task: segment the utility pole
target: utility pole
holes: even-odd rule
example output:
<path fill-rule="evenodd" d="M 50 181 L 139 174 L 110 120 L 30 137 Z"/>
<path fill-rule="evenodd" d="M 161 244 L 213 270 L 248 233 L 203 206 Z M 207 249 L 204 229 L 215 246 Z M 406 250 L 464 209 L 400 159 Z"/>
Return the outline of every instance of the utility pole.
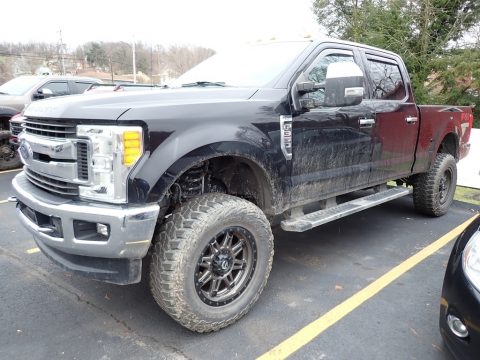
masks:
<path fill-rule="evenodd" d="M 109 60 L 109 61 L 111 76 L 111 81 L 113 85 L 114 82 L 114 78 L 113 67 L 112 62 L 112 58 L 110 55 Z"/>
<path fill-rule="evenodd" d="M 133 71 L 133 83 L 136 84 L 136 68 L 135 51 L 135 36 L 133 39 L 132 51 L 132 55 Z"/>
<path fill-rule="evenodd" d="M 60 52 L 61 61 L 62 71 L 62 75 L 65 75 L 65 65 L 64 46 L 62 36 L 62 30 L 59 30 L 59 34 Z"/>

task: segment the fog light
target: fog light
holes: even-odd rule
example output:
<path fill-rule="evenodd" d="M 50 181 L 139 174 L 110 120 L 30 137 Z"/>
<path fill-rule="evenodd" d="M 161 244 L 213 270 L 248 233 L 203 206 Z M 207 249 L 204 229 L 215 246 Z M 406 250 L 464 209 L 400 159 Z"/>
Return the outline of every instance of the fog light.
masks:
<path fill-rule="evenodd" d="M 104 236 L 108 238 L 109 236 L 109 226 L 104 224 L 98 223 L 96 225 L 97 233 Z"/>
<path fill-rule="evenodd" d="M 462 338 L 466 338 L 469 334 L 467 329 L 464 323 L 457 317 L 453 315 L 449 314 L 447 317 L 447 323 L 451 331 L 457 336 Z"/>

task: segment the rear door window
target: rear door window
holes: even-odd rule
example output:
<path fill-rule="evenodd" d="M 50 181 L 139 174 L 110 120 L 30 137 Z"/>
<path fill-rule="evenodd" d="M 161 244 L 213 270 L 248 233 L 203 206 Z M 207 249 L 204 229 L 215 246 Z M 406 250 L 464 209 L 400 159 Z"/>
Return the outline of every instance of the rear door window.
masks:
<path fill-rule="evenodd" d="M 371 99 L 388 100 L 403 100 L 406 96 L 406 91 L 404 82 L 398 65 L 394 60 L 388 59 L 383 59 L 379 57 L 367 57 L 369 71 L 369 75 L 371 83 Z"/>
<path fill-rule="evenodd" d="M 74 93 L 84 93 L 84 91 L 88 89 L 94 82 L 75 81 L 76 92 Z"/>

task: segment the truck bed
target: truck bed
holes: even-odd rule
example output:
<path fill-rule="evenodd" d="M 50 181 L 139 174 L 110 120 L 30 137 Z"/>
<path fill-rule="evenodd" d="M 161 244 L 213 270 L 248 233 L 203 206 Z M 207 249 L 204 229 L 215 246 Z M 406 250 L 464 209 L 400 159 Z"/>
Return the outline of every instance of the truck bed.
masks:
<path fill-rule="evenodd" d="M 452 152 L 456 154 L 457 161 L 467 156 L 470 146 L 469 142 L 471 129 L 473 121 L 472 107 L 464 106 L 432 105 L 419 105 L 420 122 L 419 133 L 415 158 L 414 173 L 426 171 L 429 167 L 434 158 L 441 143 L 446 136 L 453 136 L 448 134 L 455 134 L 456 138 L 452 138 L 446 144 L 450 144 Z"/>

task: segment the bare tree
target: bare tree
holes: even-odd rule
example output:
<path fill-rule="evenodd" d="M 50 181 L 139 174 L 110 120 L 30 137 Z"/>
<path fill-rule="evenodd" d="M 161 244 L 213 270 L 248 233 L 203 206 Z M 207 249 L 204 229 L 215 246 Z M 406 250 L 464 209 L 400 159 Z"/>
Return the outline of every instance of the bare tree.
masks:
<path fill-rule="evenodd" d="M 178 76 L 182 74 L 194 66 L 213 55 L 215 52 L 211 49 L 200 47 L 194 47 L 180 46 L 176 45 L 169 48 L 166 54 L 166 63 L 175 75 Z"/>

